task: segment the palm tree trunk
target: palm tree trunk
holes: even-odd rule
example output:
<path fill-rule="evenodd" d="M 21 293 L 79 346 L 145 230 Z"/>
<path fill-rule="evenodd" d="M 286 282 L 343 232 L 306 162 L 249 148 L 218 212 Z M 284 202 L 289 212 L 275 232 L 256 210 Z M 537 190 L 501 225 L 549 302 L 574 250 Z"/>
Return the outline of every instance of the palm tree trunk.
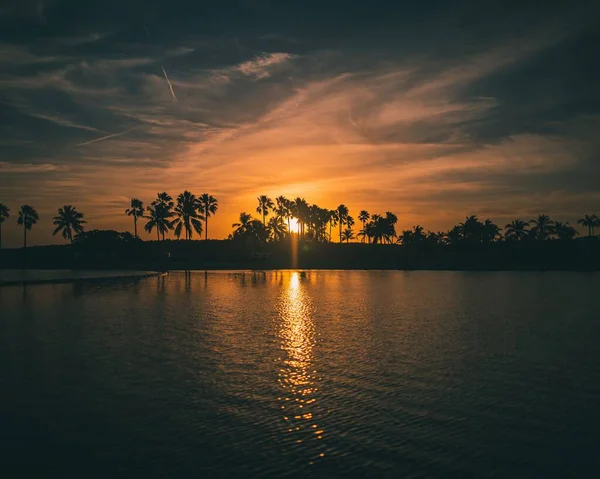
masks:
<path fill-rule="evenodd" d="M 208 215 L 206 212 L 205 221 L 205 241 L 207 240 L 208 226 Z"/>
<path fill-rule="evenodd" d="M 340 243 L 342 243 L 342 223 L 343 223 L 341 219 L 340 218 L 339 227 L 339 231 Z"/>
<path fill-rule="evenodd" d="M 26 234 L 27 229 L 24 225 L 24 248 L 26 248 L 27 244 L 27 232 Z"/>
<path fill-rule="evenodd" d="M 2 223 L 0 221 L 0 250 L 2 246 L 2 226 L 1 228 Z"/>
<path fill-rule="evenodd" d="M 266 228 L 265 215 L 265 210 L 263 208 L 262 214 L 263 220 L 263 224 Z"/>
<path fill-rule="evenodd" d="M 134 236 L 137 240 L 138 235 L 137 237 L 137 216 L 134 215 Z"/>
<path fill-rule="evenodd" d="M 160 232 L 158 226 L 157 229 L 157 241 L 160 241 Z"/>

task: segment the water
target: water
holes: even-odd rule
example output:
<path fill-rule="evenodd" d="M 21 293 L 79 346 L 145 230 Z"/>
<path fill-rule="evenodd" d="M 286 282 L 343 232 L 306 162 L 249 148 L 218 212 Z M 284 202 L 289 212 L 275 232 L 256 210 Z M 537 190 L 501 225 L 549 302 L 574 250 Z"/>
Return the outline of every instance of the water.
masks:
<path fill-rule="evenodd" d="M 503 273 L 323 271 L 319 272 L 173 273 L 167 276 L 92 283 L 0 287 L 0 461 L 4 477 L 48 476 L 69 477 L 436 477 L 595 477 L 600 463 L 596 452 L 600 439 L 600 324 L 598 310 L 599 274 L 574 273 Z"/>

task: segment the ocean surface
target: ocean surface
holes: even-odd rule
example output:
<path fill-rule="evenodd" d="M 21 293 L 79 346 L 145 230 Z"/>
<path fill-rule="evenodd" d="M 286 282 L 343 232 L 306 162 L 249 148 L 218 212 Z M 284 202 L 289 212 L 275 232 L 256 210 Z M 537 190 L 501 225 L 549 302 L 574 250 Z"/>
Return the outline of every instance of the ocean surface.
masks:
<path fill-rule="evenodd" d="M 196 272 L 111 281 L 0 287 L 0 463 L 2 477 L 241 477 L 548 478 L 599 477 L 600 457 L 600 275 L 595 273 L 335 271 L 279 272 Z"/>

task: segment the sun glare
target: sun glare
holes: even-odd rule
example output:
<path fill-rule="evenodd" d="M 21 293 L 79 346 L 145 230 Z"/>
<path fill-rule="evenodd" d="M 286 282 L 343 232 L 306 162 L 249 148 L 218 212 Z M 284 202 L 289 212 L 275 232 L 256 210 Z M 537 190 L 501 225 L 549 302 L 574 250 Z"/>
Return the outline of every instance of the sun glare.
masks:
<path fill-rule="evenodd" d="M 295 233 L 298 234 L 299 232 L 299 224 L 297 218 L 291 218 L 290 220 L 290 224 L 289 228 L 291 233 Z"/>

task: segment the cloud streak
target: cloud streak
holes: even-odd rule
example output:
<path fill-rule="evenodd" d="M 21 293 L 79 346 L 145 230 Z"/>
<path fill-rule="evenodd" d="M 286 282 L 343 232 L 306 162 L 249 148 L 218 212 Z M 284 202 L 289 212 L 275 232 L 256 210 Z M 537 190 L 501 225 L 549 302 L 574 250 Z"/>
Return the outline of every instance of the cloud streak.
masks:
<path fill-rule="evenodd" d="M 98 138 L 88 141 L 80 143 L 75 145 L 75 147 L 79 147 L 83 146 L 88 145 L 113 138 L 119 137 L 124 135 L 132 131 L 138 127 L 133 127 L 121 132 L 107 135 L 102 137 Z"/>

